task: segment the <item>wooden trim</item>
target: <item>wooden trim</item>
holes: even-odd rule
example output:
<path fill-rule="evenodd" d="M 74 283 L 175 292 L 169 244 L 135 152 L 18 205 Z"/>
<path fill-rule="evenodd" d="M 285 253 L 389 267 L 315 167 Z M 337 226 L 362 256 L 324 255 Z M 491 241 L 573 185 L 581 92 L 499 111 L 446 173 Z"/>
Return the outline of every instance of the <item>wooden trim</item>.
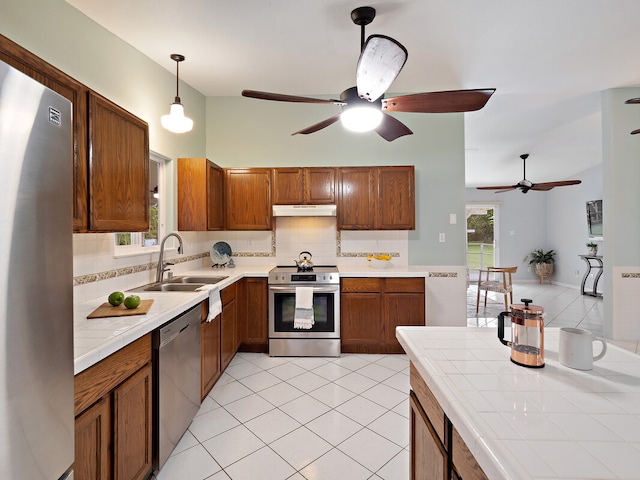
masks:
<path fill-rule="evenodd" d="M 437 433 L 441 443 L 446 444 L 445 427 L 445 415 L 443 410 L 435 397 L 424 381 L 414 364 L 410 361 L 410 384 L 415 394 Z"/>

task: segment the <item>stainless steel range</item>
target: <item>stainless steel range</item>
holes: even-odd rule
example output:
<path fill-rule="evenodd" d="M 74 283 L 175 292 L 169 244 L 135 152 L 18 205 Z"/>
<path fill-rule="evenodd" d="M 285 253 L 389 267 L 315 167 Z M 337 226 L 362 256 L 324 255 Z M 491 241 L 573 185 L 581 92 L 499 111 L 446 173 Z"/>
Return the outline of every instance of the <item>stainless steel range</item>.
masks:
<path fill-rule="evenodd" d="M 268 281 L 269 287 L 269 356 L 332 356 L 336 357 L 340 355 L 340 281 L 337 266 L 316 266 L 302 270 L 295 266 L 283 266 L 272 269 L 269 273 Z M 296 287 L 310 287 L 313 291 L 313 309 L 314 325 L 307 329 L 294 327 L 294 317 L 296 306 Z"/>

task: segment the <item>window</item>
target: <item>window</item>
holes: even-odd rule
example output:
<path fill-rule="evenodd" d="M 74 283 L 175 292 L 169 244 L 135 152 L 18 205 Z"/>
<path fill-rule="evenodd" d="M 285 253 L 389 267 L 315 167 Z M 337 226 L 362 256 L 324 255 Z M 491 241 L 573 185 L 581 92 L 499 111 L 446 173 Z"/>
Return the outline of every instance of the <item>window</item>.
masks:
<path fill-rule="evenodd" d="M 163 185 L 164 171 L 163 169 L 165 162 L 169 160 L 151 151 L 149 162 L 149 230 L 146 232 L 119 232 L 114 235 L 115 249 L 116 254 L 134 253 L 146 248 L 158 245 L 162 236 L 162 231 L 164 223 L 162 220 L 164 213 L 162 209 L 164 196 Z"/>

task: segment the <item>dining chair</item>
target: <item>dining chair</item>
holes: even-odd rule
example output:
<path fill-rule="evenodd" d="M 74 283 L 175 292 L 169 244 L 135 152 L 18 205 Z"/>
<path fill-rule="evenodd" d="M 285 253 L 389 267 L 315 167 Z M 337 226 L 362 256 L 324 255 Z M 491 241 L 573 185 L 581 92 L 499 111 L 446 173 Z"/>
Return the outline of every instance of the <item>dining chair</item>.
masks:
<path fill-rule="evenodd" d="M 509 311 L 509 303 L 513 303 L 513 291 L 512 274 L 516 273 L 518 266 L 512 267 L 491 267 L 479 270 L 477 294 L 476 315 L 478 314 L 481 290 L 485 292 L 484 305 L 486 309 L 487 301 L 487 295 L 489 291 L 504 294 L 505 311 Z"/>

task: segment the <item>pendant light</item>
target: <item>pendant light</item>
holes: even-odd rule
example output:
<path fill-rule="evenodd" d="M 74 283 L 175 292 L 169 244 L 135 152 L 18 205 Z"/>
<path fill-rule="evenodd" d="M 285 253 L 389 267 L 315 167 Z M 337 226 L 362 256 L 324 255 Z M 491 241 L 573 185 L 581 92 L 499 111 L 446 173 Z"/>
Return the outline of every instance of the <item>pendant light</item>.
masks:
<path fill-rule="evenodd" d="M 170 114 L 161 116 L 161 123 L 164 128 L 175 133 L 184 133 L 193 129 L 193 120 L 184 116 L 184 108 L 180 100 L 178 87 L 179 81 L 179 63 L 185 60 L 184 56 L 180 54 L 171 54 L 170 58 L 176 62 L 176 94 L 175 99 L 170 108 Z"/>

